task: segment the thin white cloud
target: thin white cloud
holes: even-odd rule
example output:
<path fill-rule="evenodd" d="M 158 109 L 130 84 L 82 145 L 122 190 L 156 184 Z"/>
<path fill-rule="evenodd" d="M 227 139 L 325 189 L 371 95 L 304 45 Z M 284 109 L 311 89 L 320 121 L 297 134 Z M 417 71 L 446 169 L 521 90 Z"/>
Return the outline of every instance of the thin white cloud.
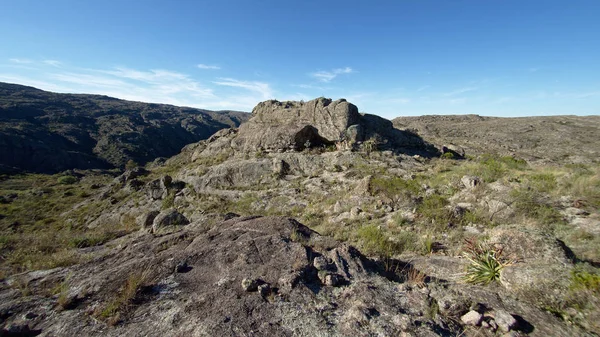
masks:
<path fill-rule="evenodd" d="M 199 64 L 196 66 L 200 69 L 207 70 L 218 70 L 222 68 L 219 66 L 213 65 Z"/>
<path fill-rule="evenodd" d="M 344 67 L 346 68 L 342 68 L 334 69 L 330 71 L 319 71 L 309 74 L 313 77 L 322 82 L 329 82 L 336 78 L 338 76 L 342 74 L 349 74 L 354 72 L 353 68 L 348 67 Z"/>
<path fill-rule="evenodd" d="M 513 101 L 515 100 L 515 97 L 507 96 L 505 97 L 501 97 L 491 102 L 491 104 L 501 104 Z"/>
<path fill-rule="evenodd" d="M 158 70 L 141 71 L 133 69 L 121 67 L 118 67 L 113 70 L 103 72 L 117 77 L 143 82 L 152 83 L 162 83 L 166 81 L 170 81 L 185 80 L 189 78 L 188 75 L 183 74 L 166 70 L 156 69 Z"/>
<path fill-rule="evenodd" d="M 29 64 L 33 63 L 33 61 L 28 59 L 14 58 L 12 58 L 8 60 L 12 63 L 23 64 Z"/>
<path fill-rule="evenodd" d="M 448 102 L 451 104 L 462 104 L 466 103 L 467 99 L 465 98 L 458 98 L 454 99 L 450 99 Z"/>
<path fill-rule="evenodd" d="M 411 99 L 407 98 L 396 98 L 388 101 L 390 103 L 403 104 L 407 104 L 411 102 Z"/>
<path fill-rule="evenodd" d="M 261 94 L 263 99 L 269 99 L 273 98 L 273 91 L 268 83 L 252 81 L 243 81 L 230 78 L 218 78 L 218 81 L 214 81 L 213 83 L 221 86 L 224 86 L 242 88 L 254 92 Z"/>
<path fill-rule="evenodd" d="M 58 67 L 62 65 L 62 62 L 55 60 L 44 60 L 43 63 L 56 67 Z"/>
<path fill-rule="evenodd" d="M 425 85 L 420 87 L 415 91 L 419 92 L 423 91 L 431 87 L 430 85 Z"/>
<path fill-rule="evenodd" d="M 304 89 L 315 90 L 331 90 L 334 88 L 330 87 L 318 86 L 307 84 L 294 84 L 292 86 Z"/>
<path fill-rule="evenodd" d="M 582 92 L 555 92 L 554 91 L 553 96 L 563 98 L 569 98 L 582 99 L 600 96 L 600 91 L 584 91 Z"/>
<path fill-rule="evenodd" d="M 576 98 L 587 98 L 591 97 L 600 96 L 600 91 L 595 91 L 597 92 L 590 92 L 580 93 L 576 94 Z"/>
<path fill-rule="evenodd" d="M 461 94 L 472 91 L 478 90 L 478 88 L 476 87 L 465 87 L 446 93 L 442 94 L 445 96 L 453 96 Z"/>

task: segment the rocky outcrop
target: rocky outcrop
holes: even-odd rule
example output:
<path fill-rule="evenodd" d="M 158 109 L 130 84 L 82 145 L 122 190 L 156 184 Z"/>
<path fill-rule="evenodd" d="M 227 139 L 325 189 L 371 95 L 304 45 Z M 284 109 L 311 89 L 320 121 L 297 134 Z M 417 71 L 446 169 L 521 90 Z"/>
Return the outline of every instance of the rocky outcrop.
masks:
<path fill-rule="evenodd" d="M 485 326 L 484 335 L 493 335 L 493 331 L 529 333 L 534 330 L 540 334 L 583 335 L 577 328 L 548 318 L 552 315 L 508 300 L 504 302 L 492 291 L 439 282 L 413 286 L 387 270 L 384 264 L 368 259 L 357 249 L 320 235 L 294 220 L 281 217 L 235 217 L 205 230 L 202 222 L 193 222 L 174 233 L 157 236 L 141 231 L 96 248 L 85 262 L 70 267 L 31 272 L 13 276 L 0 283 L 0 326 L 2 333 L 32 331 L 43 336 L 112 336 L 135 335 L 238 336 L 242 335 L 273 336 L 369 336 L 377 335 L 452 336 L 464 333 L 465 325 Z M 17 290 L 19 284 L 27 284 L 27 293 Z M 521 316 L 512 316 L 516 310 Z"/>
<path fill-rule="evenodd" d="M 317 146 L 327 142 L 339 141 L 344 137 L 344 133 L 349 126 L 360 123 L 360 115 L 356 106 L 344 100 L 331 101 L 331 99 L 319 98 L 305 103 L 299 102 L 281 102 L 272 100 L 260 103 L 253 109 L 251 121 L 240 127 L 239 135 L 234 142 L 235 146 L 247 151 L 259 148 L 272 149 L 302 149 L 306 147 Z"/>
<path fill-rule="evenodd" d="M 272 100 L 259 103 L 253 110 L 251 119 L 240 127 L 238 134 L 231 142 L 232 147 L 245 152 L 253 152 L 259 149 L 274 151 L 299 150 L 326 145 L 331 145 L 337 142 L 347 142 L 351 145 L 359 144 L 369 140 L 375 142 L 377 146 L 390 147 L 422 147 L 426 145 L 415 135 L 394 129 L 390 121 L 374 115 L 360 114 L 357 107 L 343 99 L 333 101 L 326 98 L 318 98 L 307 102 L 281 102 Z"/>
<path fill-rule="evenodd" d="M 31 295 L 23 297 L 5 284 L 0 289 L 0 324 L 4 331 L 30 329 L 46 336 L 109 336 L 142 335 L 235 336 L 243 335 L 272 336 L 287 336 L 398 335 L 406 331 L 418 335 L 436 335 L 438 331 L 458 333 L 459 327 L 450 321 L 421 323 L 429 302 L 426 294 L 419 291 L 398 292 L 396 283 L 382 276 L 382 269 L 355 249 L 321 236 L 294 220 L 276 217 L 239 217 L 218 224 L 206 233 L 199 232 L 200 223 L 192 223 L 180 232 L 158 237 L 141 232 L 122 238 L 114 245 L 100 247 L 98 258 L 76 266 L 20 275 L 19 280 L 28 283 Z M 141 285 L 121 307 L 118 301 L 134 278 Z M 63 284 L 61 294 L 46 297 L 36 295 L 57 284 Z M 106 309 L 108 305 L 117 306 L 116 313 Z M 6 281 L 11 284 L 18 281 L 16 277 Z"/>

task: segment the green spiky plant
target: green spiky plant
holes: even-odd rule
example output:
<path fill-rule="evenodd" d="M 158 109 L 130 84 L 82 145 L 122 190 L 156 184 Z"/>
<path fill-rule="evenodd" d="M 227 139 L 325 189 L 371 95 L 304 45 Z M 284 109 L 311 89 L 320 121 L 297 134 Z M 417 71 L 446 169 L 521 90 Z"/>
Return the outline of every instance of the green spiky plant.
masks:
<path fill-rule="evenodd" d="M 504 257 L 502 248 L 498 248 L 486 242 L 479 242 L 475 239 L 465 239 L 465 256 L 470 262 L 466 269 L 466 274 L 464 278 L 465 282 L 475 284 L 485 285 L 499 280 L 502 269 L 513 262 Z"/>

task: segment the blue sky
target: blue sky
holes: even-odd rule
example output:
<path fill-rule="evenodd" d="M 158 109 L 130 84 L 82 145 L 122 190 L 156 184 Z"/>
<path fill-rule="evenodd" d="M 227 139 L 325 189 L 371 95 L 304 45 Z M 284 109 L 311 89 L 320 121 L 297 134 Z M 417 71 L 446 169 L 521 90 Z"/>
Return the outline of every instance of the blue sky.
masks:
<path fill-rule="evenodd" d="M 470 113 L 495 116 L 518 116 L 564 114 L 600 114 L 600 0 L 514 0 L 312 1 L 238 1 L 70 0 L 0 0 L 0 81 L 30 85 L 50 91 L 104 94 L 126 99 L 217 109 L 251 110 L 256 103 L 271 98 L 282 100 L 307 100 L 317 97 L 345 98 L 358 105 L 360 110 L 390 118 L 405 115 Z"/>

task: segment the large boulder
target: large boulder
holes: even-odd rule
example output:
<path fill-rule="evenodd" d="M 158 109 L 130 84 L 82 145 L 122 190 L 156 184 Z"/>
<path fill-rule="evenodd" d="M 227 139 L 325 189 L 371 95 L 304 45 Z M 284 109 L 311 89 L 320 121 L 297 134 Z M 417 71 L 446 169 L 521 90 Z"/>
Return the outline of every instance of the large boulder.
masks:
<path fill-rule="evenodd" d="M 358 124 L 360 120 L 360 115 L 356 106 L 342 99 L 334 101 L 324 98 L 319 98 L 305 103 L 301 102 L 281 102 L 272 100 L 259 103 L 253 110 L 251 120 L 240 127 L 238 137 L 233 143 L 244 150 L 254 150 L 258 148 L 273 149 L 302 148 L 309 143 L 316 146 L 325 141 L 336 141 L 340 140 L 347 128 L 354 124 Z"/>
<path fill-rule="evenodd" d="M 233 148 L 247 152 L 252 152 L 258 149 L 282 151 L 287 150 L 300 150 L 312 147 L 332 144 L 336 142 L 347 141 L 353 143 L 358 143 L 372 139 L 378 143 L 396 147 L 423 147 L 424 143 L 415 135 L 395 129 L 390 121 L 374 115 L 360 114 L 357 107 L 343 99 L 333 101 L 327 98 L 319 98 L 306 102 L 281 102 L 274 100 L 259 103 L 253 110 L 251 119 L 240 126 L 237 136 L 230 142 Z"/>
<path fill-rule="evenodd" d="M 161 234 L 173 232 L 188 224 L 189 224 L 189 220 L 183 215 L 174 209 L 170 209 L 159 213 L 161 214 L 156 215 L 152 223 L 152 232 L 155 234 Z"/>

